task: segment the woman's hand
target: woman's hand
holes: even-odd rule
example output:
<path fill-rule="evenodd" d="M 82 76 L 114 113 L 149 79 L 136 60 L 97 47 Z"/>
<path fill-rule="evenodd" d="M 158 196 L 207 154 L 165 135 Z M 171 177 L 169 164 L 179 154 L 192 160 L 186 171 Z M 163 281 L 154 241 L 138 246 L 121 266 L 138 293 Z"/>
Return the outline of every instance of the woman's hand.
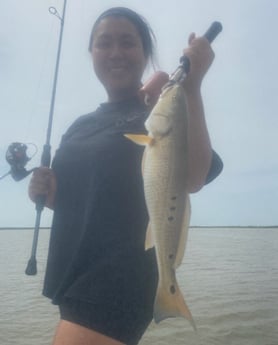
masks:
<path fill-rule="evenodd" d="M 52 169 L 45 167 L 40 167 L 35 169 L 31 178 L 28 191 L 29 196 L 32 201 L 36 203 L 38 196 L 43 195 L 46 197 L 45 206 L 51 209 L 55 208 L 54 207 L 54 203 L 57 186 L 56 183 L 56 178 L 54 173 Z"/>
<path fill-rule="evenodd" d="M 200 90 L 203 78 L 208 70 L 213 61 L 214 57 L 214 53 L 208 40 L 204 37 L 196 37 L 193 32 L 189 37 L 188 42 L 189 46 L 183 50 L 183 54 L 189 58 L 190 62 L 190 67 L 189 72 L 184 82 L 184 86 L 186 91 L 190 93 Z"/>

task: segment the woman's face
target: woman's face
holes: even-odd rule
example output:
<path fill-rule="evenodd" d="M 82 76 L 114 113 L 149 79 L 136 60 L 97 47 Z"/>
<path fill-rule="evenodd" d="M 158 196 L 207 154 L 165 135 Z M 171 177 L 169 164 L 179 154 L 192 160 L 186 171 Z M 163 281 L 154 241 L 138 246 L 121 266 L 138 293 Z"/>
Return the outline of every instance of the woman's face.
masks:
<path fill-rule="evenodd" d="M 101 20 L 95 31 L 92 44 L 92 56 L 95 73 L 107 91 L 110 101 L 116 101 L 122 99 L 127 98 L 136 94 L 141 83 L 141 78 L 147 63 L 147 59 L 145 56 L 141 38 L 135 26 L 127 19 L 123 17 L 114 17 L 110 16 Z"/>

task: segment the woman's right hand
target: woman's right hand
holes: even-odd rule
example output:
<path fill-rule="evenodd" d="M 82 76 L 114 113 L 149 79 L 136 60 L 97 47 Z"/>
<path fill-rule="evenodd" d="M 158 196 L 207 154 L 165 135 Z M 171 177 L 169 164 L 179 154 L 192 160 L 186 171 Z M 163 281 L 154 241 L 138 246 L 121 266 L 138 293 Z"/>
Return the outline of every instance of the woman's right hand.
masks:
<path fill-rule="evenodd" d="M 38 196 L 43 195 L 46 197 L 45 206 L 51 209 L 55 208 L 54 207 L 54 203 L 57 186 L 56 179 L 55 175 L 52 169 L 45 167 L 40 167 L 35 169 L 31 178 L 29 185 L 28 192 L 30 198 L 33 202 L 37 202 Z"/>

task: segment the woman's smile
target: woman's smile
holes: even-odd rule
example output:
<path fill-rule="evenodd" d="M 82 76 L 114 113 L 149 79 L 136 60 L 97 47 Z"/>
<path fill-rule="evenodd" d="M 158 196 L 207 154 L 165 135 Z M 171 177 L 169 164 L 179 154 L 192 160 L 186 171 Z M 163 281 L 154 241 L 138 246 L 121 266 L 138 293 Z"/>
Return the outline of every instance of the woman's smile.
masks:
<path fill-rule="evenodd" d="M 145 56 L 141 38 L 137 29 L 130 21 L 122 17 L 111 18 L 105 18 L 100 22 L 94 35 L 92 47 L 92 55 L 95 72 L 97 76 L 104 86 L 108 94 L 110 100 L 117 100 L 129 97 L 136 94 L 141 84 L 141 79 L 148 60 Z"/>

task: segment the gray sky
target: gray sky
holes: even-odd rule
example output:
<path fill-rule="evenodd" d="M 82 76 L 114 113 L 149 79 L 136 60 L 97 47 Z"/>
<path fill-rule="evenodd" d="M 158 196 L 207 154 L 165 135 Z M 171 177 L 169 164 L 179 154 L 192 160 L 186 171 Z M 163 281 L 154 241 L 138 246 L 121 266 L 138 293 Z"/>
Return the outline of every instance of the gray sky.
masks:
<path fill-rule="evenodd" d="M 198 35 L 202 35 L 215 19 L 222 23 L 223 31 L 212 44 L 217 58 L 207 75 L 202 89 L 207 121 L 214 149 L 219 153 L 224 162 L 224 170 L 220 177 L 192 197 L 192 225 L 278 225 L 278 148 L 277 137 L 278 125 L 277 68 L 278 54 L 277 39 L 278 25 L 277 21 L 278 5 L 277 0 L 213 0 L 207 1 L 195 0 L 163 2 L 156 0 L 148 0 L 147 5 L 140 0 L 114 1 L 68 0 L 53 128 L 51 140 L 53 157 L 62 134 L 75 118 L 80 115 L 94 110 L 99 103 L 106 100 L 105 92 L 94 76 L 92 65 L 87 49 L 91 26 L 98 15 L 104 10 L 112 6 L 127 6 L 139 12 L 149 21 L 157 37 L 159 68 L 169 73 L 173 72 L 177 66 L 183 49 L 187 44 L 188 35 L 193 31 Z M 16 141 L 38 145 L 38 153 L 27 165 L 28 169 L 39 165 L 43 145 L 45 141 L 60 25 L 59 20 L 47 11 L 53 5 L 62 14 L 63 0 L 9 0 L 0 4 L 1 27 L 0 32 L 0 107 L 1 111 L 0 160 L 0 176 L 10 169 L 4 157 L 9 144 Z M 13 226 L 34 226 L 35 210 L 27 195 L 29 177 L 20 182 L 15 182 L 10 176 L 0 181 L 0 227 Z M 44 210 L 41 225 L 48 226 L 51 221 L 51 211 Z M 154 71 L 149 70 L 146 79 Z"/>

